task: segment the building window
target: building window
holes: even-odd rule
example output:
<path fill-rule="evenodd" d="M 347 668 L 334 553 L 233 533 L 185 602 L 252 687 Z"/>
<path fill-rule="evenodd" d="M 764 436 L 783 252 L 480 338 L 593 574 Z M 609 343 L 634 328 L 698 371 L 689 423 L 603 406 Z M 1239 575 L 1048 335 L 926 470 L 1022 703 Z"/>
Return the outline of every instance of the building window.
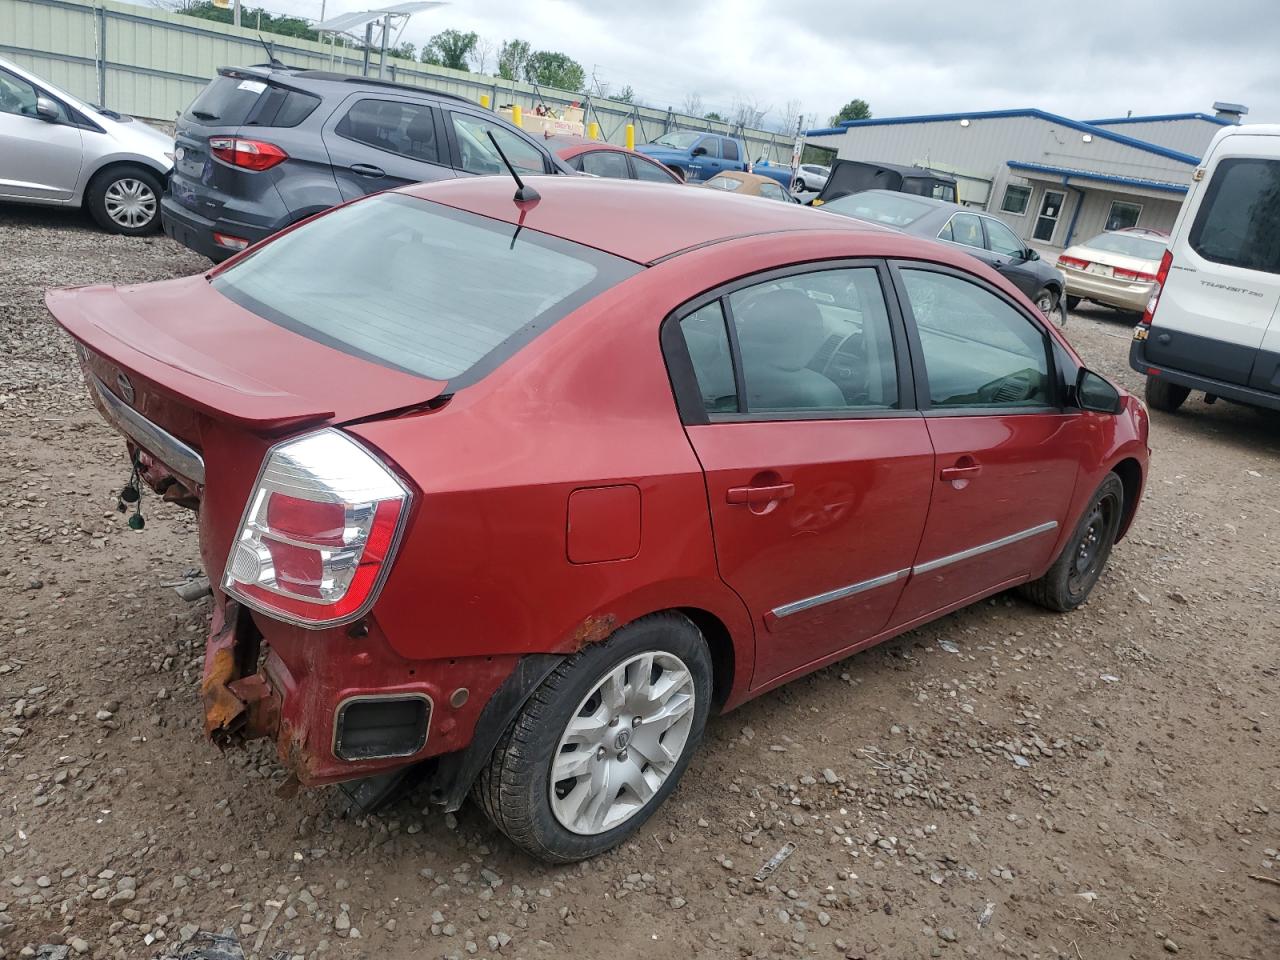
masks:
<path fill-rule="evenodd" d="M 1107 220 L 1104 229 L 1108 231 L 1118 230 L 1133 227 L 1137 225 L 1142 209 L 1142 204 L 1118 200 L 1112 202 Z"/>
<path fill-rule="evenodd" d="M 1002 212 L 1018 215 L 1025 215 L 1027 211 L 1031 194 L 1031 187 L 1023 185 L 1007 184 L 1001 206 Z"/>

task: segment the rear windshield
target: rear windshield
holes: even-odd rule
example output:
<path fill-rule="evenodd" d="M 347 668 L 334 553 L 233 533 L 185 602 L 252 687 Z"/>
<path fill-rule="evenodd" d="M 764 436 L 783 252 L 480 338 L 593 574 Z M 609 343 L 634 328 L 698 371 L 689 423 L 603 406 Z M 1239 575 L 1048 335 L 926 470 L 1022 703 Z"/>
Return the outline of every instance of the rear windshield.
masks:
<path fill-rule="evenodd" d="M 402 195 L 386 194 L 343 207 L 275 240 L 213 279 L 212 287 L 245 308 L 302 335 L 379 364 L 435 380 L 477 379 L 544 328 L 642 268 L 611 255 L 526 229 Z"/>
<path fill-rule="evenodd" d="M 1280 160 L 1255 158 L 1231 158 L 1222 160 L 1217 166 L 1191 228 L 1188 239 L 1192 249 L 1212 262 L 1280 274 Z"/>
<path fill-rule="evenodd" d="M 826 202 L 821 209 L 872 222 L 898 227 L 907 226 L 934 209 L 930 205 L 913 200 L 899 193 L 876 193 L 864 192 L 845 196 Z"/>
<path fill-rule="evenodd" d="M 1100 234 L 1082 245 L 1094 250 L 1114 253 L 1147 260 L 1158 261 L 1162 259 L 1166 244 L 1165 241 L 1128 234 L 1111 232 Z"/>
<path fill-rule="evenodd" d="M 212 123 L 237 126 L 243 123 L 260 96 L 268 87 L 263 81 L 219 75 L 214 77 L 187 109 L 184 118 L 205 124 Z"/>

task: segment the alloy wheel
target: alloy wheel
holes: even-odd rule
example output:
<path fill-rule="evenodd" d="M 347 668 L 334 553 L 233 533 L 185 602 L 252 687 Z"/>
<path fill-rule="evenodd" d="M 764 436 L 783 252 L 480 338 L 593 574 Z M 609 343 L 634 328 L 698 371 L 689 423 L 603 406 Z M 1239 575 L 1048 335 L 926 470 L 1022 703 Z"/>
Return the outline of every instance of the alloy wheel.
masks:
<path fill-rule="evenodd" d="M 138 179 L 126 177 L 112 182 L 105 192 L 103 201 L 106 213 L 111 220 L 120 226 L 129 229 L 137 229 L 143 227 L 153 220 L 156 214 L 158 201 L 154 192 L 148 184 Z"/>
<path fill-rule="evenodd" d="M 647 651 L 631 657 L 612 668 L 577 706 L 563 733 L 551 762 L 550 798 L 553 815 L 567 830 L 580 835 L 598 835 L 619 826 L 646 806 L 674 770 L 687 745 L 695 714 L 695 685 L 691 671 L 679 657 L 664 651 Z"/>

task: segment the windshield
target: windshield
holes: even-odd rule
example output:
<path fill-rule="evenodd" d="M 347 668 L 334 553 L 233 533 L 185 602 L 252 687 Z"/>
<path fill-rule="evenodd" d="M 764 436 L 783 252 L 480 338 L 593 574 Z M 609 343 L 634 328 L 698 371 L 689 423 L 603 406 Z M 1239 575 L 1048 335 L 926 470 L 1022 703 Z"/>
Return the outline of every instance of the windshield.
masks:
<path fill-rule="evenodd" d="M 1166 245 L 1165 240 L 1129 234 L 1112 232 L 1099 235 L 1086 242 L 1083 246 L 1099 251 L 1110 252 L 1147 260 L 1158 261 L 1162 258 Z"/>
<path fill-rule="evenodd" d="M 703 134 L 698 132 L 684 131 L 678 131 L 666 134 L 654 140 L 653 144 L 668 146 L 678 150 L 688 150 Z"/>
<path fill-rule="evenodd" d="M 433 380 L 454 380 L 476 367 L 481 376 L 538 332 L 641 268 L 619 258 L 530 230 L 401 195 L 384 194 L 339 209 L 277 239 L 212 279 L 215 290 L 262 317 L 338 350 Z"/>
<path fill-rule="evenodd" d="M 926 214 L 932 209 L 929 204 L 920 202 L 898 193 L 863 192 L 842 197 L 826 202 L 821 209 L 851 217 L 896 227 L 905 227 Z"/>

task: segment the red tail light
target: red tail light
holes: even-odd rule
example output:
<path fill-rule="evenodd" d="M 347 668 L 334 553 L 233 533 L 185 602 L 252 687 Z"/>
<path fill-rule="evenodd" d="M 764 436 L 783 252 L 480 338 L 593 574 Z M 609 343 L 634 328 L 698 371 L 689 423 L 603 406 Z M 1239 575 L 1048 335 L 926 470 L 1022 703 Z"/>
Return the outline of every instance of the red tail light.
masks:
<path fill-rule="evenodd" d="M 268 142 L 236 137 L 211 137 L 208 142 L 211 153 L 217 158 L 236 167 L 256 171 L 263 171 L 271 168 L 288 159 L 287 153 L 277 146 Z"/>
<path fill-rule="evenodd" d="M 1140 271 L 1133 271 L 1120 268 L 1113 269 L 1113 276 L 1118 279 L 1129 281 L 1134 281 L 1153 282 L 1157 280 L 1157 275 Z"/>
<path fill-rule="evenodd" d="M 410 503 L 410 492 L 390 470 L 355 440 L 337 430 L 323 430 L 280 445 L 270 451 L 250 500 L 226 566 L 224 589 L 251 607 L 278 618 L 307 627 L 327 626 L 356 620 L 370 609 L 387 575 Z"/>
<path fill-rule="evenodd" d="M 1061 268 L 1064 267 L 1080 270 L 1084 270 L 1089 267 L 1090 262 L 1079 258 L 1066 256 L 1059 256 L 1057 262 L 1057 266 Z"/>
<path fill-rule="evenodd" d="M 1166 282 L 1172 263 L 1172 250 L 1166 249 L 1162 257 L 1155 279 L 1156 284 L 1153 289 L 1141 321 L 1142 325 L 1151 325 L 1163 287 Z"/>

